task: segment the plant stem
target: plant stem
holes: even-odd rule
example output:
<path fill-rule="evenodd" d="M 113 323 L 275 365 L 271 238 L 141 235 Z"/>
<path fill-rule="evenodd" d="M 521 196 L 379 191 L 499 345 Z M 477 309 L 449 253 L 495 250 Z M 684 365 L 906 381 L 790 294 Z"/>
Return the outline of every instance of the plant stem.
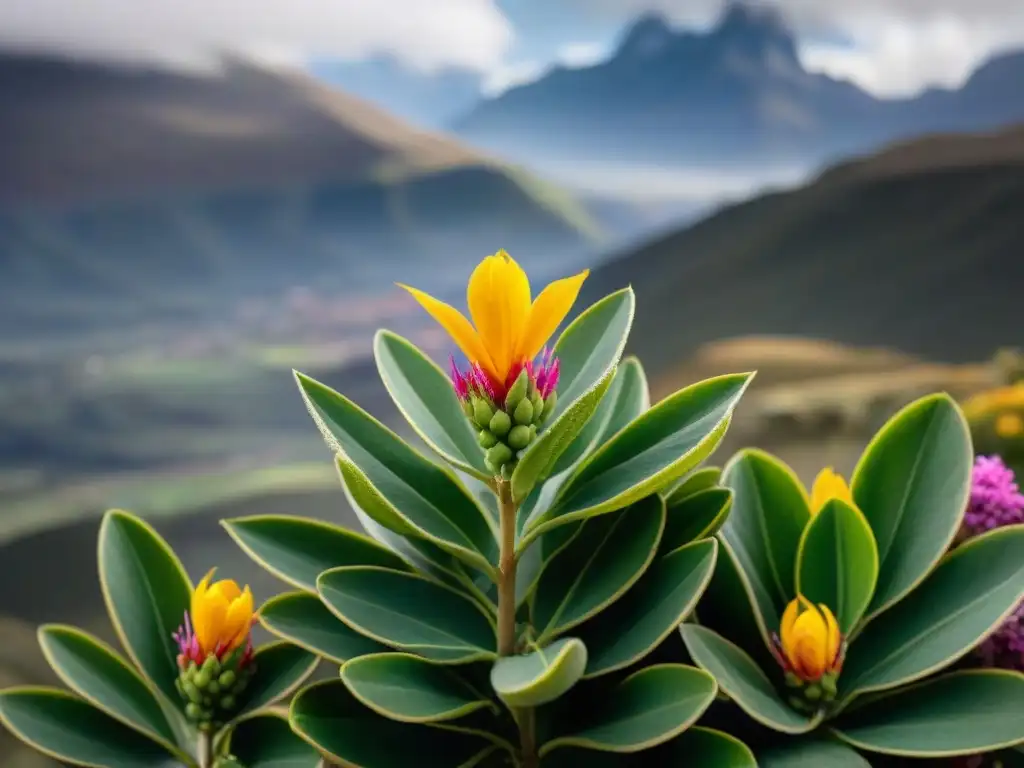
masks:
<path fill-rule="evenodd" d="M 500 549 L 498 595 L 498 656 L 514 655 L 516 638 L 516 601 L 515 588 L 516 574 L 515 531 L 517 507 L 512 497 L 511 487 L 509 481 L 499 480 L 497 484 L 500 518 Z"/>
<path fill-rule="evenodd" d="M 539 768 L 539 759 L 537 754 L 536 733 L 536 717 L 534 708 L 525 708 L 518 710 L 517 720 L 520 731 L 521 757 L 521 768 Z"/>
<path fill-rule="evenodd" d="M 212 768 L 213 762 L 213 736 L 208 730 L 200 730 L 197 743 L 197 756 L 199 768 Z"/>

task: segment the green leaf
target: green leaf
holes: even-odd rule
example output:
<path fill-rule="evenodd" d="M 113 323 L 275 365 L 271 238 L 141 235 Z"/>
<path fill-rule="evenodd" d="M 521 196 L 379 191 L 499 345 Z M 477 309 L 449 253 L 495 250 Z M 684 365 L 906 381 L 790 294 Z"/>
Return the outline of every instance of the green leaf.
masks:
<path fill-rule="evenodd" d="M 416 575 L 369 567 L 336 568 L 320 575 L 318 588 L 322 599 L 331 611 L 354 630 L 387 645 L 443 663 L 462 663 L 495 658 L 496 639 L 494 627 L 489 617 L 477 604 L 455 590 Z"/>
<path fill-rule="evenodd" d="M 718 486 L 721 478 L 722 472 L 721 468 L 715 467 L 705 467 L 693 471 L 676 482 L 665 494 L 667 505 L 670 507 L 678 504 L 692 495 Z"/>
<path fill-rule="evenodd" d="M 429 461 L 374 418 L 343 396 L 311 378 L 296 373 L 299 386 L 311 414 L 327 441 L 338 454 L 337 461 L 346 485 L 359 506 L 378 523 L 399 533 L 423 538 L 482 571 L 492 573 L 497 559 L 497 544 L 487 514 L 458 482 L 451 470 Z"/>
<path fill-rule="evenodd" d="M 389 331 L 379 330 L 374 337 L 374 355 L 380 376 L 394 403 L 416 433 L 428 446 L 446 461 L 464 471 L 483 480 L 490 479 L 492 473 L 488 470 L 484 461 L 484 453 L 477 441 L 476 434 L 464 412 L 448 375 L 432 360 L 409 341 Z"/>
<path fill-rule="evenodd" d="M 829 768 L 871 768 L 871 764 L 851 748 L 841 743 L 814 738 L 788 740 L 756 754 L 759 768 L 821 768 L 825 765 Z"/>
<path fill-rule="evenodd" d="M 960 527 L 970 491 L 973 452 L 968 426 L 958 406 L 947 394 L 922 398 L 897 413 L 874 437 L 858 463 L 851 482 L 854 499 L 873 530 L 878 547 L 880 564 L 878 582 L 868 613 L 870 619 L 901 599 L 923 579 L 950 545 Z"/>
<path fill-rule="evenodd" d="M 860 707 L 843 714 L 835 725 L 836 735 L 859 749 L 896 756 L 939 758 L 987 752 L 1014 745 L 1024 740 L 1024 674 L 1002 670 L 966 670 L 952 673 L 873 699 L 870 706 Z"/>
<path fill-rule="evenodd" d="M 358 766 L 368 768 L 468 768 L 479 764 L 483 758 L 494 750 L 493 744 L 477 736 L 429 726 L 403 723 L 382 717 L 366 707 L 355 698 L 341 680 L 314 684 L 301 691 L 293 700 L 290 711 L 290 724 L 297 734 L 326 754 L 328 759 L 343 766 Z"/>
<path fill-rule="evenodd" d="M 255 672 L 246 690 L 239 717 L 266 707 L 290 695 L 312 674 L 319 662 L 319 658 L 302 648 L 282 641 L 265 644 L 257 648 L 253 658 Z"/>
<path fill-rule="evenodd" d="M 387 651 L 387 647 L 356 632 L 340 621 L 326 607 L 317 596 L 302 592 L 294 592 L 276 596 L 264 603 L 259 612 L 259 618 L 264 627 L 273 634 L 312 653 L 322 656 L 340 665 L 354 658 Z"/>
<path fill-rule="evenodd" d="M 92 705 L 119 721 L 155 740 L 172 753 L 181 754 L 175 745 L 176 737 L 158 701 L 143 678 L 112 649 L 97 639 L 74 627 L 58 625 L 44 625 L 38 630 L 40 645 L 46 660 L 64 683 Z"/>
<path fill-rule="evenodd" d="M 562 638 L 545 647 L 524 655 L 510 656 L 498 659 L 492 668 L 490 682 L 500 698 L 511 707 L 534 707 L 553 701 L 566 693 L 580 680 L 587 664 L 587 649 L 583 642 L 575 638 Z"/>
<path fill-rule="evenodd" d="M 152 527 L 130 513 L 116 510 L 106 513 L 100 526 L 98 552 L 100 586 L 114 629 L 130 658 L 172 703 L 181 699 L 174 685 L 177 677 L 176 646 L 170 638 L 182 622 L 191 600 L 192 586 L 184 569 L 171 549 Z"/>
<path fill-rule="evenodd" d="M 319 768 L 320 756 L 315 749 L 292 732 L 286 717 L 271 712 L 244 719 L 233 728 L 230 745 L 231 753 L 246 768 Z"/>
<path fill-rule="evenodd" d="M 800 538 L 810 518 L 809 502 L 805 489 L 791 469 L 776 458 L 760 450 L 749 449 L 737 453 L 723 469 L 722 483 L 733 491 L 733 508 L 719 533 L 735 557 L 749 590 L 755 617 L 765 643 L 770 643 L 770 634 L 779 624 L 781 608 L 795 598 L 795 567 Z"/>
<path fill-rule="evenodd" d="M 783 733 L 798 734 L 810 732 L 821 720 L 808 718 L 789 707 L 781 698 L 769 678 L 743 650 L 705 627 L 692 624 L 684 624 L 681 629 L 683 639 L 692 658 L 700 667 L 715 677 L 721 689 L 745 712 L 754 720 L 769 728 Z"/>
<path fill-rule="evenodd" d="M 650 753 L 645 753 L 644 758 L 650 757 L 650 766 L 673 766 L 694 765 L 707 766 L 707 768 L 758 768 L 758 764 L 753 753 L 743 742 L 724 732 L 704 727 L 691 727 L 678 736 L 658 747 Z"/>
<path fill-rule="evenodd" d="M 692 542 L 712 536 L 723 526 L 730 512 L 732 504 L 732 491 L 725 488 L 710 488 L 685 497 L 673 506 L 667 508 L 666 526 L 659 545 L 659 552 L 665 554 Z"/>
<path fill-rule="evenodd" d="M 796 582 L 797 591 L 813 603 L 826 605 L 834 614 L 842 634 L 847 637 L 858 624 L 871 600 L 878 574 L 879 562 L 877 549 L 871 529 L 861 511 L 839 499 L 831 499 L 815 514 L 805 529 L 798 548 Z"/>
<path fill-rule="evenodd" d="M 999 626 L 1024 598 L 1024 524 L 994 530 L 966 542 L 945 557 L 924 581 L 904 599 L 866 626 L 849 649 L 840 681 L 841 690 L 850 694 L 884 690 L 916 680 L 947 667 L 974 647 Z"/>
<path fill-rule="evenodd" d="M 558 389 L 558 404 L 551 419 L 535 441 L 523 452 L 511 478 L 513 498 L 520 503 L 528 496 L 535 486 L 550 474 L 560 456 L 579 434 L 593 415 L 612 380 L 626 342 L 632 322 L 635 306 L 635 295 L 630 287 L 605 297 L 580 314 L 564 331 L 554 347 L 554 355 L 560 360 L 560 385 Z"/>
<path fill-rule="evenodd" d="M 475 690 L 447 667 L 432 663 L 418 656 L 401 653 L 386 653 L 358 658 L 345 664 L 341 670 L 341 678 L 352 694 L 366 706 L 389 719 L 411 723 L 429 723 L 456 719 L 486 707 L 496 711 L 496 706 L 484 696 Z"/>
<path fill-rule="evenodd" d="M 604 420 L 596 441 L 597 446 L 605 443 L 651 407 L 648 383 L 642 366 L 636 357 L 628 356 L 622 360 L 616 372 L 616 386 L 613 398 L 611 391 L 602 402 L 601 409 L 608 408 L 608 418 Z"/>
<path fill-rule="evenodd" d="M 245 553 L 263 568 L 292 586 L 310 592 L 315 592 L 316 577 L 322 572 L 334 567 L 357 565 L 371 565 L 406 571 L 410 570 L 409 565 L 398 555 L 369 538 L 347 529 L 314 519 L 281 515 L 260 515 L 220 521 L 223 527 Z"/>
<path fill-rule="evenodd" d="M 556 526 L 620 509 L 650 494 L 684 474 L 710 455 L 724 434 L 733 409 L 752 378 L 750 373 L 713 378 L 683 389 L 647 411 L 586 459 L 561 491 L 562 498 L 552 510 L 534 520 L 527 530 L 523 546 L 537 536 Z"/>
<path fill-rule="evenodd" d="M 89 768 L 173 768 L 180 765 L 180 760 L 170 755 L 162 746 L 77 697 L 60 690 L 37 687 L 24 687 L 0 691 L 0 722 L 17 738 L 49 757 L 73 765 Z"/>
<path fill-rule="evenodd" d="M 654 558 L 665 521 L 664 501 L 659 497 L 652 495 L 619 512 L 587 521 L 579 535 L 557 555 L 548 562 L 540 577 L 531 610 L 532 624 L 536 629 L 542 644 L 593 616 L 622 596 L 642 575 Z"/>
<path fill-rule="evenodd" d="M 715 698 L 717 687 L 713 678 L 699 669 L 677 664 L 662 664 L 645 668 L 627 677 L 598 702 L 579 728 L 544 743 L 540 749 L 541 756 L 560 748 L 575 747 L 620 753 L 631 753 L 652 748 L 680 734 L 695 722 Z"/>
<path fill-rule="evenodd" d="M 625 668 L 643 659 L 667 638 L 691 612 L 708 584 L 714 571 L 718 548 L 717 540 L 707 539 L 688 544 L 656 560 L 623 598 L 579 628 L 579 634 L 587 645 L 589 657 L 585 677 L 594 677 Z"/>

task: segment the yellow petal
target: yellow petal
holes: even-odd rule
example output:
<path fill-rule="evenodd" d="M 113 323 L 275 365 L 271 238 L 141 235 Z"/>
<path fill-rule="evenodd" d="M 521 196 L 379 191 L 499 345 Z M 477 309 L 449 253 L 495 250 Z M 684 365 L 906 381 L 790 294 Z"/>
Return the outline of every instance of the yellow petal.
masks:
<path fill-rule="evenodd" d="M 799 601 L 795 599 L 790 602 L 785 610 L 780 623 L 780 639 L 783 649 L 792 644 L 792 629 L 797 617 L 799 613 Z"/>
<path fill-rule="evenodd" d="M 229 604 L 241 595 L 241 590 L 235 581 L 230 580 L 223 580 L 214 584 L 211 589 L 219 592 Z"/>
<path fill-rule="evenodd" d="M 247 585 L 243 592 L 229 604 L 223 627 L 221 639 L 227 651 L 235 650 L 246 638 L 252 625 L 253 609 L 253 597 Z"/>
<path fill-rule="evenodd" d="M 830 466 L 821 470 L 814 482 L 811 495 L 811 507 L 812 515 L 817 513 L 830 499 L 839 499 L 851 505 L 854 503 L 851 492 L 844 479 L 834 471 Z"/>
<path fill-rule="evenodd" d="M 827 628 L 826 654 L 827 658 L 826 663 L 830 667 L 834 664 L 838 656 L 841 642 L 841 633 L 836 620 L 829 608 L 823 604 L 819 604 L 819 608 L 825 620 Z"/>
<path fill-rule="evenodd" d="M 208 654 L 214 652 L 221 637 L 228 608 L 228 603 L 218 591 L 209 590 L 199 603 L 198 609 L 192 617 L 195 633 L 203 653 Z"/>
<path fill-rule="evenodd" d="M 826 655 L 828 636 L 828 629 L 824 618 L 817 610 L 813 609 L 802 612 L 794 624 L 792 635 L 794 640 L 793 657 L 791 661 L 794 665 L 800 667 L 806 677 L 810 679 L 816 679 L 824 673 L 826 662 Z"/>
<path fill-rule="evenodd" d="M 492 361 L 477 332 L 466 318 L 455 308 L 430 296 L 423 292 L 402 284 L 397 285 L 408 291 L 421 305 L 449 334 L 466 357 L 472 362 L 478 363 L 493 376 L 497 375 Z"/>
<path fill-rule="evenodd" d="M 517 359 L 534 359 L 570 311 L 577 297 L 582 284 L 589 274 L 589 270 L 585 270 L 575 276 L 554 281 L 539 294 L 532 304 L 523 334 L 519 340 Z"/>
<path fill-rule="evenodd" d="M 209 587 L 209 583 L 215 573 L 216 568 L 210 569 L 197 586 L 193 593 L 189 612 L 194 622 L 200 606 L 204 599 Z"/>
<path fill-rule="evenodd" d="M 530 286 L 527 275 L 517 263 L 503 251 L 483 259 L 472 274 L 467 289 L 468 308 L 479 336 L 493 363 L 498 380 L 504 381 L 515 359 L 518 341 L 523 331 L 531 306 Z"/>

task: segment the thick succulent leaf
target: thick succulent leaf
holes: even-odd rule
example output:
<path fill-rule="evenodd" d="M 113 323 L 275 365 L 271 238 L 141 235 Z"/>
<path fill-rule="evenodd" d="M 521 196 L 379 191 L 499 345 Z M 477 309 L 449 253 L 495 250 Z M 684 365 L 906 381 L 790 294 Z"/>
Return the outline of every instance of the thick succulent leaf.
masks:
<path fill-rule="evenodd" d="M 652 495 L 619 512 L 589 520 L 578 535 L 556 556 L 550 560 L 541 575 L 532 605 L 532 624 L 539 634 L 539 642 L 543 644 L 595 615 L 623 595 L 642 575 L 654 558 L 665 522 L 664 502 L 658 495 Z"/>
<path fill-rule="evenodd" d="M 415 653 L 432 660 L 445 663 L 463 663 L 495 657 L 496 639 L 494 627 L 489 616 L 472 600 L 457 591 L 417 575 L 370 567 L 335 568 L 320 575 L 317 588 L 326 606 L 353 630 L 394 648 Z"/>
<path fill-rule="evenodd" d="M 484 461 L 484 453 L 477 441 L 475 431 L 463 411 L 448 375 L 427 356 L 409 341 L 389 331 L 381 330 L 375 335 L 373 349 L 378 370 L 384 384 L 396 406 L 416 433 L 428 446 L 449 463 L 470 474 L 485 480 L 492 476 Z"/>
<path fill-rule="evenodd" d="M 770 633 L 778 627 L 781 609 L 795 597 L 795 567 L 800 538 L 810 518 L 809 502 L 805 489 L 793 471 L 778 459 L 761 450 L 743 450 L 730 460 L 723 471 L 722 484 L 733 491 L 732 509 L 719 534 L 735 557 L 751 595 L 755 616 L 765 642 L 769 642 Z"/>
<path fill-rule="evenodd" d="M 165 541 L 146 523 L 130 513 L 116 510 L 107 513 L 100 526 L 98 552 L 100 586 L 114 628 L 125 650 L 138 667 L 172 703 L 180 698 L 175 686 L 177 676 L 176 649 L 171 637 L 183 621 L 191 599 L 192 586 L 182 565 Z"/>
<path fill-rule="evenodd" d="M 824 604 L 833 612 L 843 635 L 848 636 L 858 624 L 871 600 L 879 569 L 878 551 L 871 529 L 863 515 L 858 509 L 839 499 L 831 499 L 808 523 L 801 538 L 797 555 L 796 590 L 814 604 Z"/>
<path fill-rule="evenodd" d="M 302 592 L 282 594 L 268 600 L 260 609 L 259 618 L 264 627 L 274 635 L 308 651 L 326 658 L 340 665 L 352 659 L 366 655 L 387 652 L 389 648 L 353 630 L 330 612 L 317 596 Z"/>
<path fill-rule="evenodd" d="M 352 694 L 367 707 L 392 720 L 413 723 L 426 723 L 453 720 L 481 709 L 497 710 L 497 706 L 482 693 L 475 690 L 449 667 L 430 662 L 418 656 L 401 653 L 386 653 L 358 658 L 345 664 L 341 670 L 341 678 Z"/>
<path fill-rule="evenodd" d="M 706 727 L 691 727 L 678 736 L 656 748 L 652 752 L 644 754 L 644 758 L 650 757 L 650 766 L 667 766 L 698 765 L 710 768 L 758 768 L 758 763 L 753 753 L 743 742 L 724 732 Z"/>
<path fill-rule="evenodd" d="M 868 611 L 869 618 L 880 613 L 906 595 L 925 577 L 949 546 L 960 527 L 970 491 L 973 451 L 968 426 L 959 407 L 947 394 L 926 397 L 911 404 L 895 415 L 877 434 L 864 452 L 852 477 L 851 486 L 855 502 L 869 522 L 878 545 L 880 568 L 877 587 Z"/>
<path fill-rule="evenodd" d="M 841 693 L 848 695 L 884 690 L 922 678 L 948 666 L 965 654 L 999 626 L 1024 598 L 1024 524 L 995 530 L 968 541 L 946 556 L 924 581 L 904 599 L 866 626 L 850 647 L 840 681 Z"/>
<path fill-rule="evenodd" d="M 271 711 L 244 719 L 233 728 L 230 745 L 231 753 L 244 768 L 317 768 L 320 764 L 320 755 L 315 749 L 292 732 L 286 716 Z"/>
<path fill-rule="evenodd" d="M 314 519 L 281 515 L 259 515 L 223 520 L 221 524 L 242 550 L 260 566 L 292 586 L 315 594 L 317 576 L 324 571 L 335 567 L 359 565 L 372 565 L 406 571 L 410 570 L 409 565 L 395 553 L 369 538 L 347 529 Z"/>
<path fill-rule="evenodd" d="M 378 523 L 404 535 L 420 537 L 485 572 L 492 571 L 497 561 L 497 543 L 487 515 L 458 481 L 451 470 L 429 461 L 382 424 L 342 395 L 308 377 L 297 374 L 299 386 L 311 414 L 327 441 L 338 454 L 338 465 L 348 489 L 360 507 Z"/>
<path fill-rule="evenodd" d="M 13 735 L 49 757 L 71 765 L 89 768 L 174 768 L 181 765 L 181 759 L 173 756 L 161 745 L 96 708 L 82 699 L 61 690 L 35 687 L 0 690 L 0 721 Z"/>
<path fill-rule="evenodd" d="M 145 680 L 112 649 L 97 639 L 74 627 L 58 625 L 43 625 L 38 632 L 42 651 L 49 664 L 65 684 L 87 701 L 110 716 L 152 738 L 173 753 L 180 754 L 175 742 L 175 733 L 158 701 Z"/>
<path fill-rule="evenodd" d="M 826 740 L 819 737 L 810 736 L 805 738 L 789 739 L 757 753 L 757 765 L 761 768 L 826 768 L 871 768 L 871 764 L 852 748 L 840 742 Z"/>
<path fill-rule="evenodd" d="M 245 692 L 239 717 L 262 709 L 290 695 L 312 674 L 319 662 L 319 658 L 301 647 L 282 641 L 264 645 L 257 648 L 253 658 L 255 672 Z"/>
<path fill-rule="evenodd" d="M 558 459 L 580 433 L 593 415 L 611 383 L 631 327 L 635 306 L 635 297 L 630 287 L 605 297 L 580 314 L 564 331 L 554 347 L 554 354 L 559 358 L 561 371 L 557 408 L 539 436 L 523 453 L 513 473 L 511 481 L 514 498 L 518 501 L 526 499 L 536 485 L 551 474 Z"/>
<path fill-rule="evenodd" d="M 624 597 L 581 626 L 577 631 L 588 647 L 588 660 L 585 677 L 595 677 L 628 667 L 644 658 L 669 636 L 691 612 L 708 584 L 714 571 L 718 548 L 717 540 L 707 539 L 688 544 L 656 560 Z"/>
<path fill-rule="evenodd" d="M 626 356 L 621 362 L 617 370 L 614 384 L 618 384 L 613 393 L 611 390 L 602 402 L 601 409 L 608 407 L 608 418 L 603 421 L 596 443 L 601 446 L 651 407 L 650 395 L 647 379 L 639 360 L 633 356 Z"/>
<path fill-rule="evenodd" d="M 666 554 L 688 543 L 713 536 L 724 524 L 732 507 L 732 491 L 725 488 L 709 488 L 688 496 L 679 501 L 673 506 L 667 506 L 667 516 L 665 530 L 659 546 L 659 553 Z"/>
<path fill-rule="evenodd" d="M 494 690 L 503 701 L 511 707 L 535 707 L 555 700 L 567 692 L 580 680 L 587 665 L 587 649 L 583 642 L 575 638 L 562 638 L 545 647 L 524 655 L 503 657 L 496 661 L 491 672 L 491 683 Z"/>
<path fill-rule="evenodd" d="M 1024 674 L 1002 670 L 966 670 L 948 674 L 874 698 L 869 705 L 858 707 L 842 714 L 833 726 L 837 735 L 858 749 L 903 757 L 938 758 L 987 752 L 1024 742 Z"/>
<path fill-rule="evenodd" d="M 771 729 L 788 734 L 798 734 L 810 732 L 821 720 L 809 718 L 795 711 L 784 702 L 769 678 L 743 650 L 705 627 L 685 623 L 681 629 L 686 647 L 694 661 L 703 669 L 714 676 L 722 690 L 745 712 L 754 720 Z"/>
<path fill-rule="evenodd" d="M 524 545 L 537 536 L 557 526 L 617 510 L 652 493 L 696 466 L 712 452 L 724 435 L 733 410 L 752 378 L 752 374 L 737 374 L 710 379 L 683 389 L 647 411 L 583 461 L 561 491 L 561 500 L 550 510 L 527 524 Z"/>
<path fill-rule="evenodd" d="M 492 743 L 474 735 L 423 725 L 403 723 L 383 717 L 365 706 L 356 699 L 341 680 L 313 684 L 301 691 L 292 701 L 289 719 L 294 731 L 326 756 L 328 760 L 342 766 L 357 766 L 362 768 L 472 768 L 495 749 Z"/>
<path fill-rule="evenodd" d="M 714 678 L 699 669 L 677 664 L 662 664 L 645 668 L 627 677 L 606 695 L 571 733 L 557 736 L 541 746 L 541 755 L 566 747 L 579 747 L 606 752 L 631 753 L 652 748 L 679 735 L 695 722 L 714 700 L 717 690 Z"/>
<path fill-rule="evenodd" d="M 722 473 L 721 468 L 712 466 L 697 469 L 685 475 L 672 486 L 664 492 L 668 506 L 672 506 L 678 504 L 690 496 L 702 491 L 719 486 Z"/>

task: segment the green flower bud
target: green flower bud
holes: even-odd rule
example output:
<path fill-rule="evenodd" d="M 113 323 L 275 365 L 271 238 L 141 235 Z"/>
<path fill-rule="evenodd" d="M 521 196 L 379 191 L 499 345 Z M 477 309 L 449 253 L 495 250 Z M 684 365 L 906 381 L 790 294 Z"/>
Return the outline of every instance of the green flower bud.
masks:
<path fill-rule="evenodd" d="M 557 393 L 553 390 L 544 402 L 544 409 L 541 418 L 542 422 L 548 419 L 557 406 Z"/>
<path fill-rule="evenodd" d="M 205 660 L 201 669 L 212 677 L 216 677 L 220 672 L 220 664 L 216 656 L 211 653 Z"/>
<path fill-rule="evenodd" d="M 810 701 L 816 701 L 820 699 L 822 695 L 822 690 L 817 684 L 810 684 L 804 690 L 804 697 Z"/>
<path fill-rule="evenodd" d="M 527 447 L 531 440 L 530 427 L 519 425 L 512 428 L 508 435 L 507 441 L 509 446 L 514 450 L 521 450 Z"/>
<path fill-rule="evenodd" d="M 186 681 L 182 685 L 184 694 L 192 703 L 199 704 L 202 700 L 202 693 L 192 682 Z"/>
<path fill-rule="evenodd" d="M 221 689 L 219 684 L 216 680 L 212 680 L 207 687 L 206 690 L 208 694 L 215 697 L 219 694 Z"/>
<path fill-rule="evenodd" d="M 534 409 L 534 417 L 532 421 L 536 423 L 539 423 L 543 415 L 544 401 L 538 392 L 534 392 L 530 399 Z"/>
<path fill-rule="evenodd" d="M 191 702 L 186 705 L 185 713 L 188 718 L 193 721 L 197 721 L 203 718 L 203 712 L 200 706 L 196 703 Z"/>
<path fill-rule="evenodd" d="M 473 413 L 473 421 L 481 428 L 485 428 L 489 423 L 494 412 L 490 405 L 484 400 L 475 396 L 472 401 Z"/>
<path fill-rule="evenodd" d="M 220 699 L 219 705 L 221 709 L 226 711 L 230 711 L 234 709 L 237 703 L 235 697 L 229 694 Z"/>
<path fill-rule="evenodd" d="M 236 682 L 237 676 L 232 670 L 227 670 L 220 675 L 218 682 L 223 689 L 229 689 Z"/>
<path fill-rule="evenodd" d="M 497 473 L 505 463 L 511 460 L 513 456 L 512 450 L 508 446 L 503 443 L 498 443 L 486 452 L 485 459 L 487 465 L 490 470 Z"/>
<path fill-rule="evenodd" d="M 194 675 L 192 681 L 195 687 L 201 691 L 204 691 L 211 682 L 209 674 L 205 671 L 201 670 Z"/>
<path fill-rule="evenodd" d="M 492 416 L 488 425 L 490 432 L 494 434 L 497 438 L 502 438 L 507 435 L 512 425 L 511 420 L 506 412 L 502 411 L 497 411 Z"/>
<path fill-rule="evenodd" d="M 463 401 L 461 403 L 463 411 L 468 419 L 474 419 L 474 410 L 472 404 L 468 401 Z"/>
<path fill-rule="evenodd" d="M 506 411 L 513 412 L 521 401 L 529 395 L 529 387 L 530 383 L 527 371 L 524 369 L 520 373 L 506 395 L 505 404 Z"/>
<path fill-rule="evenodd" d="M 517 424 L 524 425 L 528 425 L 533 421 L 534 409 L 531 401 L 527 399 L 523 399 L 516 407 L 513 416 Z"/>
<path fill-rule="evenodd" d="M 478 442 L 480 446 L 486 450 L 494 446 L 498 441 L 497 437 L 487 429 L 485 429 L 478 432 Z"/>

